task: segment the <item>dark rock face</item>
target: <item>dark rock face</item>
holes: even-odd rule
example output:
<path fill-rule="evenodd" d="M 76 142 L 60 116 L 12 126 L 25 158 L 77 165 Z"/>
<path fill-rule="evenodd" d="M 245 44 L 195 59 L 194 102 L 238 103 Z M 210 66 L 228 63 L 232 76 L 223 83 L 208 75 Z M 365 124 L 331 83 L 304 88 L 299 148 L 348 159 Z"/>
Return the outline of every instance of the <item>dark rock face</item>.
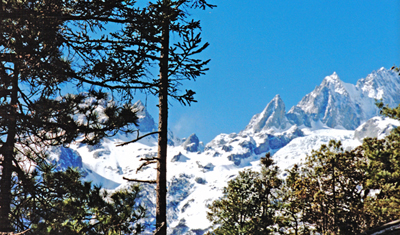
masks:
<path fill-rule="evenodd" d="M 211 163 L 206 164 L 203 168 L 206 170 L 211 171 L 213 170 L 215 166 Z"/>
<path fill-rule="evenodd" d="M 67 169 L 68 167 L 77 168 L 82 168 L 82 159 L 78 152 L 68 148 L 61 146 L 57 146 L 59 147 L 53 147 L 50 151 L 50 153 L 59 156 L 58 160 L 53 160 L 52 163 L 56 164 L 57 168 L 61 170 Z"/>
<path fill-rule="evenodd" d="M 151 132 L 156 130 L 158 128 L 157 127 L 152 116 L 148 113 L 146 108 L 140 100 L 139 100 L 134 105 L 138 111 L 137 115 L 139 119 L 138 120 L 138 129 L 142 132 Z"/>
<path fill-rule="evenodd" d="M 203 169 L 203 172 L 211 171 L 213 170 L 215 166 L 211 163 L 209 163 L 204 166 L 197 161 L 198 162 L 196 162 L 199 168 Z"/>
<path fill-rule="evenodd" d="M 89 145 L 81 143 L 80 143 L 79 147 L 83 147 L 86 146 L 88 148 L 89 152 L 90 152 L 103 148 L 102 144 L 100 143 L 102 142 L 98 143 L 94 145 Z"/>
<path fill-rule="evenodd" d="M 202 235 L 206 233 L 207 231 L 207 229 L 202 230 L 204 229 L 194 229 L 190 231 L 194 233 L 194 235 Z"/>
<path fill-rule="evenodd" d="M 185 219 L 181 219 L 179 222 L 179 224 L 174 228 L 173 229 L 171 234 L 185 234 L 189 231 L 189 227 L 184 223 L 186 223 Z"/>
<path fill-rule="evenodd" d="M 171 159 L 171 162 L 185 162 L 190 158 L 188 158 L 181 153 L 180 153 L 176 155 Z"/>
<path fill-rule="evenodd" d="M 271 149 L 278 149 L 283 147 L 290 141 L 285 137 L 287 136 L 270 136 L 269 138 L 269 142 Z"/>
<path fill-rule="evenodd" d="M 219 152 L 215 152 L 213 155 L 213 157 L 219 157 L 221 154 Z"/>
<path fill-rule="evenodd" d="M 167 185 L 169 196 L 172 196 L 179 202 L 185 199 L 189 194 L 187 189 L 193 187 L 193 185 L 190 181 L 190 179 L 194 176 L 185 174 L 181 174 L 177 177 L 173 177 L 167 184 Z"/>
<path fill-rule="evenodd" d="M 236 140 L 235 142 L 239 141 L 238 145 L 240 146 L 242 151 L 239 153 L 233 153 L 228 156 L 228 160 L 233 161 L 235 165 L 240 165 L 242 159 L 248 158 L 249 157 L 253 154 L 255 147 L 255 141 L 250 136 L 250 138 L 243 136 L 243 137 L 247 138 L 243 140 Z M 232 140 L 231 144 L 233 142 Z"/>
<path fill-rule="evenodd" d="M 242 156 L 237 154 L 233 154 L 228 156 L 228 160 L 233 161 L 236 166 L 239 166 L 241 162 Z"/>
<path fill-rule="evenodd" d="M 289 143 L 292 139 L 302 136 L 304 136 L 304 134 L 296 125 L 293 129 L 289 130 L 281 135 L 268 135 L 268 139 L 270 148 L 273 149 L 278 149 L 283 147 Z"/>
<path fill-rule="evenodd" d="M 288 136 L 290 139 L 294 139 L 295 138 L 304 136 L 304 134 L 297 126 L 294 131 L 289 134 Z"/>
<path fill-rule="evenodd" d="M 179 212 L 178 208 L 181 202 L 186 199 L 189 195 L 191 190 L 195 184 L 192 179 L 194 175 L 188 175 L 183 173 L 178 176 L 173 176 L 171 180 L 167 182 L 167 188 L 168 192 L 167 197 L 167 213 L 172 215 L 172 219 L 177 219 L 177 213 Z M 178 233 L 172 233 L 175 234 L 180 234 Z"/>
<path fill-rule="evenodd" d="M 195 201 L 194 199 L 190 199 L 189 201 L 188 199 L 188 202 L 182 206 L 181 212 L 183 213 L 187 210 L 186 209 L 190 207 L 191 206 L 189 205 Z"/>
<path fill-rule="evenodd" d="M 247 149 L 251 151 L 253 151 L 254 147 L 255 149 L 255 144 L 253 139 L 249 140 L 245 140 L 239 143 L 239 147 L 240 146 L 245 149 Z"/>
<path fill-rule="evenodd" d="M 270 148 L 269 141 L 267 137 L 263 142 L 258 143 L 258 144 L 254 150 L 254 153 L 258 155 L 259 154 L 267 152 Z"/>
<path fill-rule="evenodd" d="M 106 155 L 110 155 L 111 153 L 112 152 L 108 149 L 104 149 L 94 152 L 93 157 L 96 159 Z"/>
<path fill-rule="evenodd" d="M 233 147 L 229 145 L 224 145 L 222 148 L 222 150 L 226 151 L 224 152 L 228 152 L 232 151 Z"/>
<path fill-rule="evenodd" d="M 198 138 L 195 134 L 192 134 L 185 140 L 183 144 L 182 144 L 185 150 L 191 152 L 198 152 L 199 150 L 199 144 L 200 142 Z"/>
<path fill-rule="evenodd" d="M 236 166 L 240 165 L 242 159 L 243 159 L 247 158 L 251 156 L 252 152 L 250 150 L 246 152 L 241 154 L 232 154 L 228 156 L 228 160 L 233 161 Z"/>
<path fill-rule="evenodd" d="M 206 184 L 207 182 L 204 178 L 198 177 L 196 179 L 195 177 L 195 182 L 199 184 Z"/>
<path fill-rule="evenodd" d="M 311 124 L 310 119 L 302 109 L 296 106 L 294 106 L 286 115 L 287 119 L 293 123 L 299 126 L 302 125 L 304 125 L 308 127 L 311 127 Z"/>

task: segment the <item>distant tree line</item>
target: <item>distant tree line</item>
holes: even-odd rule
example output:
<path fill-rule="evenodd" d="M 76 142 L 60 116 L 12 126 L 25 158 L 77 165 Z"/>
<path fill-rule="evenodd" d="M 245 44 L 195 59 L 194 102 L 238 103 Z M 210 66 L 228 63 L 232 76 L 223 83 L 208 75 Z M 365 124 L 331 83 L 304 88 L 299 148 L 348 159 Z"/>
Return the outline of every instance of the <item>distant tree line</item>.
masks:
<path fill-rule="evenodd" d="M 334 234 L 358 234 L 400 218 L 400 127 L 396 127 L 389 135 L 382 139 L 372 138 L 365 138 L 361 146 L 349 151 L 345 151 L 340 142 L 331 140 L 328 145 L 322 145 L 319 150 L 311 152 L 303 165 L 295 165 L 290 169 L 286 170 L 286 176 L 283 180 L 278 177 L 278 168 L 274 164 L 269 154 L 261 159 L 262 171 L 244 170 L 224 188 L 223 196 L 209 205 L 208 219 L 213 223 L 214 229 L 207 234 Z M 396 108 L 390 108 L 379 102 L 378 106 L 381 110 L 382 115 L 395 119 L 400 120 L 400 105 Z"/>

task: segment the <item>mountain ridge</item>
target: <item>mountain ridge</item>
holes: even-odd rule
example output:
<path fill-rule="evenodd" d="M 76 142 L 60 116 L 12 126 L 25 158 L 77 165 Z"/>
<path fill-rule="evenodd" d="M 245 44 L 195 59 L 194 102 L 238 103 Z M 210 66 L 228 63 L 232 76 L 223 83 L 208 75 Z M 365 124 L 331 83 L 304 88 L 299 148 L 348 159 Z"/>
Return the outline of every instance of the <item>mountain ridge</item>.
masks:
<path fill-rule="evenodd" d="M 266 152 L 270 152 L 282 171 L 296 163 L 301 162 L 307 153 L 332 139 L 341 140 L 346 148 L 351 148 L 360 144 L 363 136 L 383 136 L 400 123 L 388 119 L 375 117 L 378 113 L 375 103 L 375 98 L 382 98 L 384 102 L 393 107 L 400 99 L 400 77 L 391 71 L 382 68 L 357 81 L 356 85 L 343 82 L 336 73 L 325 77 L 319 85 L 288 111 L 286 111 L 285 104 L 279 95 L 275 96 L 260 113 L 253 116 L 240 133 L 220 134 L 204 145 L 194 133 L 187 138 L 179 139 L 170 134 L 168 153 L 168 214 L 169 234 L 203 234 L 211 227 L 206 217 L 206 205 L 222 195 L 222 190 L 226 183 L 245 168 L 260 169 L 259 160 Z M 98 146 L 70 145 L 72 151 L 54 150 L 51 155 L 64 167 L 70 162 L 81 167 L 87 178 L 97 184 L 102 184 L 110 190 L 126 187 L 127 183 L 122 177 L 150 180 L 155 178 L 155 169 L 151 166 L 145 167 L 136 174 L 136 169 L 141 163 L 138 159 L 153 157 L 157 154 L 156 140 L 152 137 L 147 137 L 134 144 L 116 148 L 115 143 L 122 140 L 117 136 L 102 141 Z M 146 110 L 142 103 L 138 101 L 136 107 L 142 110 L 139 114 L 139 128 L 142 133 L 155 129 L 154 120 Z M 149 212 L 148 224 L 153 224 L 155 216 L 153 186 L 143 185 L 144 202 Z M 151 226 L 145 234 L 151 234 Z M 54 156 L 65 152 L 65 156 Z"/>

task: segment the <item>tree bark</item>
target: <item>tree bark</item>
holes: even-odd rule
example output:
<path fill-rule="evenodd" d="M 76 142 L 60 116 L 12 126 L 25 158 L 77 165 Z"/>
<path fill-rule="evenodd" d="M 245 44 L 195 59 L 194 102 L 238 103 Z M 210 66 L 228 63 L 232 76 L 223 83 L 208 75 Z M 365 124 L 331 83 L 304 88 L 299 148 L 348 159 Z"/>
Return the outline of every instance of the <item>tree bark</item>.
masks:
<path fill-rule="evenodd" d="M 167 159 L 168 127 L 168 66 L 169 44 L 169 18 L 167 0 L 163 0 L 164 10 L 164 20 L 162 28 L 161 50 L 160 71 L 159 98 L 159 126 L 158 149 L 157 177 L 156 196 L 156 235 L 167 235 L 167 218 L 166 216 L 167 212 L 166 208 L 167 184 Z"/>
<path fill-rule="evenodd" d="M 6 141 L 0 150 L 0 153 L 2 157 L 1 169 L 0 190 L 0 232 L 12 232 L 12 228 L 10 219 L 11 209 L 11 193 L 12 169 L 16 132 L 16 117 L 17 111 L 18 89 L 18 67 L 15 62 L 14 67 L 14 73 L 11 84 L 10 109 L 7 113 L 6 116 L 8 120 L 8 130 L 7 137 Z"/>

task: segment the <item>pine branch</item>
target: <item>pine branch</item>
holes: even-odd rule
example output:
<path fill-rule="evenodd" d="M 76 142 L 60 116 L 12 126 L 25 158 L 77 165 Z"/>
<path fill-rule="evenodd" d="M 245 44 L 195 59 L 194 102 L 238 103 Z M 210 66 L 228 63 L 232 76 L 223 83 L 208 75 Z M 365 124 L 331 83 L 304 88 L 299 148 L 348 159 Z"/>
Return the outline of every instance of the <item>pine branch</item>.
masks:
<path fill-rule="evenodd" d="M 78 79 L 83 82 L 86 83 L 93 85 L 95 85 L 106 88 L 112 89 L 151 89 L 155 86 L 153 85 L 155 84 L 149 83 L 138 81 L 136 81 L 133 83 L 143 85 L 141 86 L 123 85 L 113 85 L 105 84 L 101 81 L 93 81 L 88 79 L 82 78 L 84 77 L 80 77 L 76 79 Z"/>

